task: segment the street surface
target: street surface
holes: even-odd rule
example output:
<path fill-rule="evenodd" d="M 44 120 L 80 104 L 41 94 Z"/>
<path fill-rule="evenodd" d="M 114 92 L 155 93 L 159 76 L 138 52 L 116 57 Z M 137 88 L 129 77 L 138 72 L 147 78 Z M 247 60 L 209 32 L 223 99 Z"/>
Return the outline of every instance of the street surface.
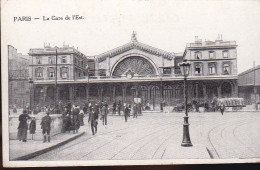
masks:
<path fill-rule="evenodd" d="M 260 158 L 260 112 L 226 112 L 223 116 L 218 112 L 214 113 L 189 113 L 190 135 L 193 148 L 185 148 L 187 152 L 181 152 L 182 148 L 181 146 L 183 131 L 183 119 L 184 113 L 145 113 L 136 119 L 130 118 L 126 123 L 123 116 L 108 116 L 108 125 L 104 127 L 99 119 L 98 130 L 97 135 L 93 136 L 92 135 L 86 119 L 85 120 L 85 126 L 80 128 L 86 128 L 86 133 L 77 139 L 56 149 L 32 159 L 37 161 L 44 160 L 133 160 L 162 159 L 170 159 L 165 157 L 165 152 L 170 152 L 174 159 L 178 159 L 188 158 L 189 150 L 191 154 L 196 154 L 198 158 L 205 159 L 205 153 L 196 152 L 196 148 L 205 148 L 209 158 L 217 159 L 238 158 Z"/>

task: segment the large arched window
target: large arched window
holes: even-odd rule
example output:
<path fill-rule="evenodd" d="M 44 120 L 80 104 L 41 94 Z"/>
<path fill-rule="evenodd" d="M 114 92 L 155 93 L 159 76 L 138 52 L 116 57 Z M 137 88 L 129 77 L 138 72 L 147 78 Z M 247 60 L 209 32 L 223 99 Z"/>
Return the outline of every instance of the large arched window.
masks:
<path fill-rule="evenodd" d="M 43 101 L 44 103 L 43 99 L 44 101 L 44 91 L 42 87 L 36 87 L 34 91 L 34 101 L 36 105 L 44 106 L 43 105 Z"/>
<path fill-rule="evenodd" d="M 86 90 L 84 86 L 79 86 L 76 90 L 76 98 L 82 99 L 86 99 Z"/>
<path fill-rule="evenodd" d="M 141 101 L 142 103 L 146 103 L 147 102 L 148 94 L 148 90 L 146 86 L 141 86 L 140 89 L 140 95 Z"/>
<path fill-rule="evenodd" d="M 183 98 L 184 93 L 183 92 L 183 87 L 181 86 L 177 86 L 175 90 L 175 94 L 176 98 Z"/>
<path fill-rule="evenodd" d="M 164 98 L 169 99 L 173 97 L 173 90 L 171 86 L 167 85 L 163 87 L 165 88 L 163 90 L 164 94 L 163 92 Z"/>
<path fill-rule="evenodd" d="M 113 76 L 119 76 L 126 75 L 127 72 L 129 72 L 129 70 L 135 74 L 133 75 L 149 75 L 156 74 L 156 71 L 152 64 L 146 59 L 142 57 L 136 56 L 131 56 L 133 57 L 128 57 L 119 62 L 116 66 L 113 72 Z"/>
<path fill-rule="evenodd" d="M 232 91 L 232 87 L 231 83 L 227 82 L 224 82 L 222 85 L 221 89 L 222 97 L 231 97 Z"/>

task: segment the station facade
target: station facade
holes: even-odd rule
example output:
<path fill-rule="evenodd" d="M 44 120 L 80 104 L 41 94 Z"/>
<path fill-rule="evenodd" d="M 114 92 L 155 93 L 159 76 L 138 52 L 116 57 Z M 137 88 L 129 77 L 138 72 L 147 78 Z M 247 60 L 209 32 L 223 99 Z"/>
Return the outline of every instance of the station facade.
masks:
<path fill-rule="evenodd" d="M 115 101 L 130 102 L 137 97 L 141 99 L 143 105 L 149 104 L 152 109 L 159 110 L 159 104 L 163 101 L 169 105 L 175 105 L 183 102 L 183 77 L 180 70 L 179 64 L 185 59 L 191 63 L 190 74 L 188 78 L 188 93 L 189 100 L 207 101 L 211 101 L 213 97 L 238 97 L 237 74 L 237 55 L 236 50 L 237 46 L 235 41 L 224 41 L 220 39 L 215 41 L 207 41 L 203 42 L 197 38 L 194 43 L 188 43 L 184 52 L 180 53 L 168 52 L 142 43 L 138 41 L 134 32 L 130 42 L 126 44 L 96 56 L 86 56 L 73 47 L 65 46 L 61 48 L 47 46 L 39 49 L 30 49 L 29 55 L 31 56 L 30 73 L 34 82 L 31 96 L 35 105 L 46 106 L 51 106 L 55 98 L 65 103 L 69 101 L 73 103 L 83 104 L 88 97 L 91 101 L 103 100 L 110 104 Z M 57 48 L 57 65 L 55 62 Z"/>

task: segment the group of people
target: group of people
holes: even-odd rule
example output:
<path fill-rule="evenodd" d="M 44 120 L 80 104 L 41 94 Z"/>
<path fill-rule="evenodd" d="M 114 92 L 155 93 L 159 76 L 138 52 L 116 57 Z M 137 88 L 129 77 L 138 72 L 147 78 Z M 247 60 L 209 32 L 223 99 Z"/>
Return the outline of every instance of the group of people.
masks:
<path fill-rule="evenodd" d="M 51 124 L 52 120 L 49 114 L 62 114 L 62 133 L 73 131 L 73 133 L 78 133 L 80 126 L 84 126 L 84 117 L 88 115 L 88 122 L 91 127 L 92 135 L 96 135 L 98 128 L 98 119 L 102 120 L 102 125 L 107 125 L 108 121 L 107 117 L 110 109 L 108 104 L 104 101 L 94 102 L 90 102 L 88 99 L 83 106 L 73 105 L 69 102 L 64 107 L 61 102 L 54 108 L 45 110 L 46 114 L 41 120 L 41 126 L 43 137 L 43 142 L 50 142 L 50 138 Z M 28 109 L 24 109 L 22 114 L 19 117 L 19 121 L 18 132 L 17 136 L 20 141 L 27 142 L 27 132 L 29 128 L 31 134 L 35 134 L 36 125 L 36 121 L 34 116 L 30 116 Z M 123 105 L 119 99 L 118 103 L 114 102 L 111 108 L 113 114 L 119 113 L 118 115 L 124 114 L 125 122 L 127 122 L 129 117 L 133 108 L 133 118 L 137 118 L 138 114 L 142 114 L 141 104 L 133 102 L 133 106 L 129 103 L 123 103 Z M 31 120 L 29 125 L 28 123 L 30 119 Z"/>
<path fill-rule="evenodd" d="M 23 110 L 23 112 L 19 117 L 19 122 L 17 138 L 20 140 L 18 141 L 27 142 L 27 138 L 28 124 L 28 120 L 31 120 L 29 127 L 31 135 L 32 134 L 34 134 L 36 129 L 36 122 L 35 118 L 28 115 L 27 110 Z M 47 112 L 45 116 L 41 119 L 41 126 L 43 137 L 44 137 L 43 142 L 46 142 L 48 139 L 48 142 L 50 142 L 50 138 L 51 122 L 51 117 L 49 116 L 50 112 Z"/>

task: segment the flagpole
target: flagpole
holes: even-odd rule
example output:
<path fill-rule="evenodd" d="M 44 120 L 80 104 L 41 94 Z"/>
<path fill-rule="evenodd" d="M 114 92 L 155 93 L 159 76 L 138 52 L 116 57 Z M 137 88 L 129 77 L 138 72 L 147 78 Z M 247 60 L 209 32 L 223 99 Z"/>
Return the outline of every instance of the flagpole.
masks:
<path fill-rule="evenodd" d="M 57 73 L 58 75 L 57 70 L 57 63 L 58 59 L 57 48 L 56 49 L 56 56 L 55 61 L 56 59 L 55 64 L 55 70 L 56 68 L 55 77 L 55 104 L 54 108 L 56 108 L 57 104 Z"/>

